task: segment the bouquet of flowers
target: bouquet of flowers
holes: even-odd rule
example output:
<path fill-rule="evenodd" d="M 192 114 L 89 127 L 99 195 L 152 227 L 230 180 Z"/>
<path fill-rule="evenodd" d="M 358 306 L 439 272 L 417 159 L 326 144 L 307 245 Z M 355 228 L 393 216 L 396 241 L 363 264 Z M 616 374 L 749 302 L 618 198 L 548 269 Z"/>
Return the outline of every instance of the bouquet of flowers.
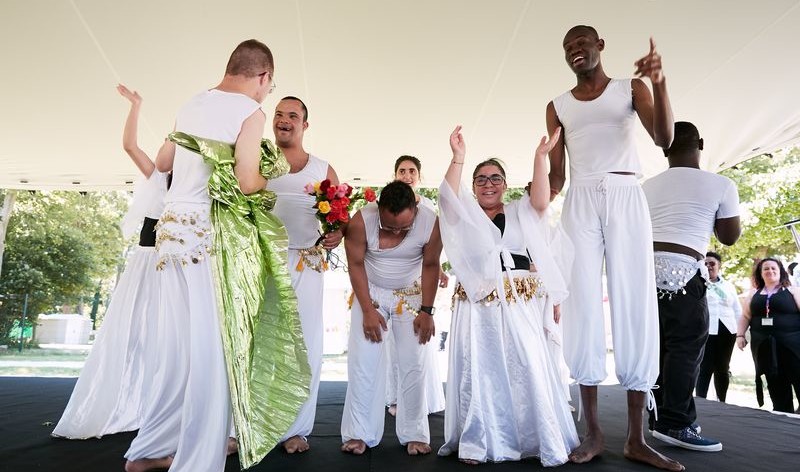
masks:
<path fill-rule="evenodd" d="M 351 209 L 367 202 L 373 202 L 376 198 L 376 192 L 369 187 L 354 191 L 353 187 L 345 183 L 339 184 L 338 186 L 332 185 L 328 178 L 320 182 L 306 184 L 304 191 L 317 199 L 314 206 L 317 210 L 316 216 L 320 220 L 323 234 L 338 230 L 343 224 L 349 222 Z"/>

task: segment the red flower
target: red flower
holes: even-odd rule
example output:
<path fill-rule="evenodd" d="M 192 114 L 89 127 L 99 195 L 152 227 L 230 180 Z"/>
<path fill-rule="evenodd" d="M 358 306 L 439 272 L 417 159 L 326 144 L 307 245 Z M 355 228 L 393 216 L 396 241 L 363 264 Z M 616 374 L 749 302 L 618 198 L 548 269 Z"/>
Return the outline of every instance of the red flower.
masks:
<path fill-rule="evenodd" d="M 329 223 L 335 223 L 338 219 L 338 215 L 334 212 L 332 211 L 326 215 L 326 221 Z"/>
<path fill-rule="evenodd" d="M 339 221 L 343 223 L 347 223 L 349 220 L 349 215 L 347 212 L 343 212 L 339 218 Z"/>
<path fill-rule="evenodd" d="M 325 192 L 327 199 L 333 201 L 337 190 L 336 187 L 331 186 L 330 185 Z"/>
<path fill-rule="evenodd" d="M 326 193 L 329 188 L 331 187 L 331 183 L 329 179 L 324 179 L 320 184 L 320 188 L 321 192 Z"/>
<path fill-rule="evenodd" d="M 364 190 L 364 197 L 367 202 L 373 202 L 375 201 L 377 196 L 375 191 L 372 188 L 368 187 Z"/>

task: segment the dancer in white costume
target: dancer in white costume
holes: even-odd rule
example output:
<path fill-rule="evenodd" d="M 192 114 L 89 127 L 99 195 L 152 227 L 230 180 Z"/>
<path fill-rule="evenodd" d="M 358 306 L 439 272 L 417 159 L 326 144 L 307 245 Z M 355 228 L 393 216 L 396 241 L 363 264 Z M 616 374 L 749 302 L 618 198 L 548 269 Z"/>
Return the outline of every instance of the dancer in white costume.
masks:
<path fill-rule="evenodd" d="M 439 343 L 434 341 L 424 344 L 428 363 L 431 367 L 425 370 L 424 386 L 426 394 L 426 410 L 429 414 L 444 410 L 445 406 L 445 401 L 441 375 L 439 371 L 437 359 Z M 410 185 L 414 191 L 419 205 L 427 207 L 436 212 L 435 204 L 431 199 L 416 193 L 421 174 L 421 162 L 414 156 L 402 155 L 395 162 L 394 169 L 395 173 L 394 178 Z M 395 416 L 398 391 L 399 370 L 394 355 L 394 342 L 391 336 L 386 340 L 387 348 L 387 371 L 386 403 L 389 407 L 388 412 Z M 448 284 L 448 277 L 440 268 L 439 275 L 439 288 L 446 288 Z"/>
<path fill-rule="evenodd" d="M 304 102 L 297 97 L 285 97 L 277 104 L 273 119 L 273 130 L 277 146 L 281 149 L 291 167 L 290 173 L 269 181 L 266 189 L 276 193 L 277 200 L 273 213 L 283 221 L 289 237 L 289 271 L 298 301 L 298 307 L 312 375 L 309 398 L 301 410 L 295 422 L 281 441 L 287 453 L 304 452 L 310 448 L 307 438 L 311 433 L 314 424 L 323 353 L 323 317 L 325 250 L 332 250 L 340 244 L 343 232 L 339 230 L 326 234 L 320 241 L 319 222 L 316 217 L 315 198 L 304 191 L 306 184 L 330 179 L 333 186 L 339 184 L 337 173 L 327 162 L 306 152 L 303 146 L 304 133 L 308 126 L 308 110 Z"/>
<path fill-rule="evenodd" d="M 211 203 L 207 188 L 211 167 L 194 153 L 167 140 L 156 162 L 159 171 L 175 170 L 173 183 L 166 197 L 166 206 L 159 223 L 157 240 L 160 287 L 158 347 L 160 363 L 154 378 L 160 390 L 151 392 L 139 432 L 126 454 L 126 471 L 134 472 L 167 467 L 173 472 L 218 472 L 224 469 L 231 425 L 231 403 L 220 328 L 220 321 L 209 254 L 213 229 L 209 219 Z M 232 53 L 222 82 L 215 88 L 196 95 L 178 112 L 175 130 L 235 145 L 235 171 L 241 191 L 248 195 L 264 188 L 267 182 L 259 173 L 261 144 L 266 118 L 259 105 L 273 89 L 274 64 L 270 50 L 257 40 L 242 42 Z"/>
<path fill-rule="evenodd" d="M 156 274 L 155 227 L 164 205 L 164 198 L 167 188 L 165 175 L 155 169 L 155 165 L 143 150 L 138 147 L 137 136 L 138 121 L 142 100 L 139 94 L 119 85 L 117 91 L 131 103 L 123 134 L 123 147 L 144 176 L 136 184 L 133 201 L 121 225 L 124 237 L 129 240 L 141 225 L 139 244 L 128 258 L 125 269 L 118 282 L 96 340 L 83 368 L 65 410 L 51 435 L 73 439 L 82 439 L 138 429 L 147 391 L 151 384 L 156 362 L 153 342 L 157 329 L 157 315 L 158 287 Z"/>
<path fill-rule="evenodd" d="M 502 200 L 506 187 L 504 170 L 496 158 L 480 163 L 473 172 L 472 189 L 460 184 L 466 148 L 459 125 L 449 137 L 453 156 L 440 189 L 440 221 L 445 249 L 459 283 L 454 297 L 445 418 L 445 442 L 438 455 L 457 453 L 460 460 L 469 464 L 520 460 L 527 457 L 538 457 L 544 466 L 555 466 L 567 462 L 569 453 L 579 442 L 557 367 L 548 348 L 537 297 L 545 291 L 557 305 L 567 296 L 566 287 L 540 228 L 541 218 L 549 203 L 549 187 L 546 173 L 547 153 L 558 138 L 558 129 L 548 141 L 544 137 L 535 152 L 532 193 L 529 197 L 505 205 Z M 530 270 L 536 267 L 536 279 Z"/>
<path fill-rule="evenodd" d="M 606 351 L 602 302 L 602 270 L 605 263 L 611 312 L 616 373 L 621 385 L 628 390 L 628 432 L 624 449 L 625 458 L 670 470 L 683 470 L 682 465 L 658 453 L 647 445 L 643 433 L 643 409 L 658 375 L 658 314 L 656 305 L 651 226 L 646 200 L 637 180 L 641 170 L 634 139 L 636 115 L 657 145 L 663 148 L 669 147 L 673 134 L 673 118 L 659 55 L 651 39 L 649 53 L 635 63 L 637 75 L 649 78 L 653 86 L 653 96 L 641 79 L 612 80 L 603 72 L 600 56 L 605 44 L 593 27 L 580 25 L 571 28 L 562 40 L 566 63 L 576 75 L 578 85 L 547 104 L 546 119 L 549 132 L 561 126 L 564 134 L 550 153 L 550 183 L 553 196 L 560 192 L 566 180 L 565 147 L 569 154 L 570 184 L 562 212 L 562 223 L 576 250 L 569 288 L 572 294 L 563 307 L 564 351 L 572 376 L 580 386 L 582 406 L 587 418 L 587 433 L 581 445 L 569 458 L 575 462 L 587 462 L 604 451 L 605 445 L 597 409 L 597 387 L 606 377 L 605 363 Z"/>
<path fill-rule="evenodd" d="M 428 365 L 424 347 L 435 333 L 433 303 L 437 289 L 441 243 L 437 217 L 431 209 L 417 205 L 413 190 L 404 182 L 394 181 L 384 186 L 377 204 L 370 204 L 355 214 L 347 228 L 345 244 L 351 281 L 356 300 L 352 307 L 348 352 L 348 385 L 341 425 L 342 451 L 359 455 L 379 444 L 384 432 L 384 405 L 387 370 L 385 337 L 393 337 L 399 373 L 399 383 L 396 422 L 397 437 L 410 455 L 425 454 L 431 452 L 424 383 L 425 370 L 435 366 Z"/>

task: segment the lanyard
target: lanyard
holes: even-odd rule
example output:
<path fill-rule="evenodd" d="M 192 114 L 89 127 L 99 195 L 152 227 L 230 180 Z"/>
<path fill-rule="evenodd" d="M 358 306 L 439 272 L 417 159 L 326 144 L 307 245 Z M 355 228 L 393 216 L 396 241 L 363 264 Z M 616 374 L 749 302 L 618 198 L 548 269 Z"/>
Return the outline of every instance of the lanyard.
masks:
<path fill-rule="evenodd" d="M 782 287 L 778 286 L 774 291 L 769 292 L 765 294 L 766 296 L 765 317 L 768 318 L 770 317 L 770 310 L 769 306 L 770 300 L 772 296 L 780 291 Z"/>

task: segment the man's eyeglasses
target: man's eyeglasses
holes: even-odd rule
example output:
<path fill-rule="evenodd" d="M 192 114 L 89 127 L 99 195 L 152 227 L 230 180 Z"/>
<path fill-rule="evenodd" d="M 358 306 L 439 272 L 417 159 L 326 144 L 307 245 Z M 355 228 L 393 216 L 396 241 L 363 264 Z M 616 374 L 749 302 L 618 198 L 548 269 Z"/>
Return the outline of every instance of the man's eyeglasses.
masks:
<path fill-rule="evenodd" d="M 473 180 L 474 184 L 480 187 L 487 185 L 488 182 L 490 182 L 494 185 L 501 185 L 505 182 L 505 178 L 500 174 L 493 174 L 490 176 L 480 175 L 476 176 Z"/>
<path fill-rule="evenodd" d="M 411 224 L 405 227 L 395 227 L 391 226 L 383 225 L 380 214 L 378 220 L 378 225 L 379 229 L 390 232 L 394 234 L 398 234 L 402 232 L 407 232 L 413 230 L 416 220 L 417 211 L 415 208 L 414 218 Z"/>
<path fill-rule="evenodd" d="M 271 81 L 270 87 L 268 93 L 271 93 L 276 89 L 277 85 L 275 81 L 270 72 L 271 71 L 266 71 L 258 75 L 259 77 L 263 77 L 266 75 L 270 75 Z"/>

